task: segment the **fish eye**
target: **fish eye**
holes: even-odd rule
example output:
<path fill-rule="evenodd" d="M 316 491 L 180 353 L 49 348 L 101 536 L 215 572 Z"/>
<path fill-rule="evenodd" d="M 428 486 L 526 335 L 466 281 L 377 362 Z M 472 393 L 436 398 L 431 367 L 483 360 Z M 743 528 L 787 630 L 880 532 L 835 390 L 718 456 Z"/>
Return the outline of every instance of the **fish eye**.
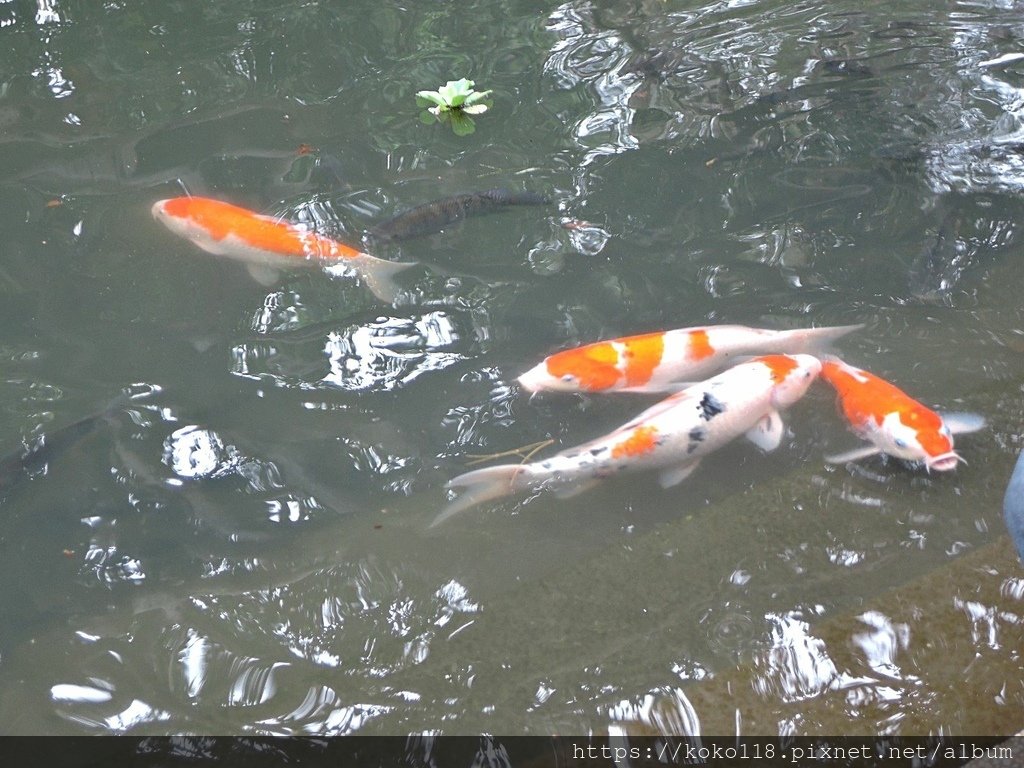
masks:
<path fill-rule="evenodd" d="M 575 377 L 571 374 L 564 374 L 561 378 L 562 381 L 569 383 L 575 381 Z"/>
<path fill-rule="evenodd" d="M 948 437 L 951 436 L 951 432 L 950 428 L 946 425 L 943 425 L 941 429 L 940 428 L 940 433 L 944 436 Z"/>
<path fill-rule="evenodd" d="M 897 448 L 903 449 L 908 447 L 908 443 L 900 438 L 895 438 L 894 443 Z"/>

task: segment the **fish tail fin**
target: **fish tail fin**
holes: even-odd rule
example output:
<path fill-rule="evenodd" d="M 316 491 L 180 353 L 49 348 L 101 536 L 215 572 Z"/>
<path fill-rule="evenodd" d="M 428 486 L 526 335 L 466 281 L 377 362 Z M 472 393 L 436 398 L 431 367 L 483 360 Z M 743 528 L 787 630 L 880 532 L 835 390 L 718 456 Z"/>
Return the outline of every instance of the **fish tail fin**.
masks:
<path fill-rule="evenodd" d="M 535 474 L 528 466 L 519 464 L 493 466 L 476 470 L 457 476 L 445 486 L 450 489 L 455 488 L 465 489 L 461 495 L 444 509 L 430 524 L 430 528 L 438 526 L 457 514 L 465 510 L 487 501 L 511 495 L 530 487 L 533 483 Z"/>
<path fill-rule="evenodd" d="M 787 348 L 787 353 L 794 352 L 815 354 L 820 357 L 826 356 L 834 343 L 841 338 L 853 332 L 865 328 L 864 324 L 854 324 L 842 326 L 827 326 L 815 328 L 797 329 L 791 332 L 794 348 Z"/>
<path fill-rule="evenodd" d="M 363 254 L 359 259 L 359 273 L 372 293 L 382 302 L 393 304 L 402 289 L 394 280 L 395 275 L 415 265 L 415 262 L 394 262 L 374 257 L 368 254 Z"/>

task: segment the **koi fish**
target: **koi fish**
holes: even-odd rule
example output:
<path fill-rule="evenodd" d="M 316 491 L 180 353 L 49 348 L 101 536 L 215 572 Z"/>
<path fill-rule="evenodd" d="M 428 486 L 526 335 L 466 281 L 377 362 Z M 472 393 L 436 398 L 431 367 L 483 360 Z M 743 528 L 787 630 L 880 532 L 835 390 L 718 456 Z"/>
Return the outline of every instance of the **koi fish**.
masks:
<path fill-rule="evenodd" d="M 704 457 L 742 434 L 767 452 L 776 449 L 785 433 L 779 412 L 801 398 L 822 369 L 819 359 L 809 355 L 767 355 L 742 363 L 708 380 L 675 393 L 606 436 L 531 463 L 495 466 L 465 473 L 451 480 L 446 487 L 468 489 L 432 522 L 434 527 L 457 513 L 488 500 L 529 490 L 552 489 L 562 498 L 574 495 L 618 472 L 659 469 L 659 482 L 664 489 L 678 484 L 694 472 Z"/>
<path fill-rule="evenodd" d="M 776 331 L 735 325 L 722 325 L 687 328 L 643 334 L 594 343 L 556 353 L 519 377 L 520 384 L 528 391 L 597 392 L 607 391 L 658 392 L 680 388 L 682 382 L 698 381 L 723 368 L 735 357 L 774 353 L 796 353 L 826 346 L 837 339 L 864 326 L 853 325 Z"/>
<path fill-rule="evenodd" d="M 980 415 L 967 413 L 941 414 L 928 408 L 893 385 L 866 371 L 851 366 L 836 358 L 827 358 L 823 364 L 822 377 L 838 392 L 838 404 L 854 432 L 872 444 L 826 458 L 827 463 L 844 463 L 884 453 L 907 461 L 923 463 L 927 470 L 951 471 L 962 459 L 953 449 L 953 435 L 976 431 L 984 427 L 986 421 Z"/>
<path fill-rule="evenodd" d="M 378 299 L 391 303 L 399 292 L 392 276 L 412 265 L 408 263 L 391 262 L 377 258 L 334 240 L 309 231 L 297 225 L 213 199 L 197 197 L 179 197 L 156 202 L 152 207 L 152 215 L 174 233 L 190 240 L 200 248 L 210 253 L 244 261 L 253 277 L 265 285 L 273 283 L 277 276 L 277 270 L 307 264 L 331 262 L 354 270 Z"/>
<path fill-rule="evenodd" d="M 550 202 L 547 198 L 533 192 L 519 192 L 497 188 L 480 192 L 457 195 L 429 202 L 402 212 L 374 227 L 368 234 L 370 239 L 379 242 L 399 241 L 439 232 L 446 227 L 467 217 L 495 212 L 514 206 L 545 205 Z"/>

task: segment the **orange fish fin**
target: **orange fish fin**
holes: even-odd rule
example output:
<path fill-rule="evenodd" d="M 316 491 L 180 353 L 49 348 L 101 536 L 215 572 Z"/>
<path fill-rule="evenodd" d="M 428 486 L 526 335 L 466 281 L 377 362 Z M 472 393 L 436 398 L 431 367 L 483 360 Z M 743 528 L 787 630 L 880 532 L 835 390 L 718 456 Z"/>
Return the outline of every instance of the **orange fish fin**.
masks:
<path fill-rule="evenodd" d="M 700 463 L 701 459 L 697 458 L 676 466 L 664 469 L 659 473 L 658 480 L 662 488 L 669 488 L 679 484 L 687 478 L 696 470 Z"/>

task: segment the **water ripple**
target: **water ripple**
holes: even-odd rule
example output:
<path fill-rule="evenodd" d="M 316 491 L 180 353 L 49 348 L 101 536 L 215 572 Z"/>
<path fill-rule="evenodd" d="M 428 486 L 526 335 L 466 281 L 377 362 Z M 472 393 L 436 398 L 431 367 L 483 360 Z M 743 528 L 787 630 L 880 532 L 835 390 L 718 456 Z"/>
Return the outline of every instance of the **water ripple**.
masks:
<path fill-rule="evenodd" d="M 453 316 L 436 310 L 415 318 L 381 317 L 371 322 L 328 331 L 324 336 L 303 338 L 281 337 L 236 345 L 232 352 L 234 360 L 233 371 L 236 375 L 257 380 L 268 380 L 280 387 L 310 389 L 329 387 L 352 391 L 391 391 L 404 388 L 426 373 L 445 369 L 465 359 L 464 353 L 452 349 L 463 338 Z"/>

